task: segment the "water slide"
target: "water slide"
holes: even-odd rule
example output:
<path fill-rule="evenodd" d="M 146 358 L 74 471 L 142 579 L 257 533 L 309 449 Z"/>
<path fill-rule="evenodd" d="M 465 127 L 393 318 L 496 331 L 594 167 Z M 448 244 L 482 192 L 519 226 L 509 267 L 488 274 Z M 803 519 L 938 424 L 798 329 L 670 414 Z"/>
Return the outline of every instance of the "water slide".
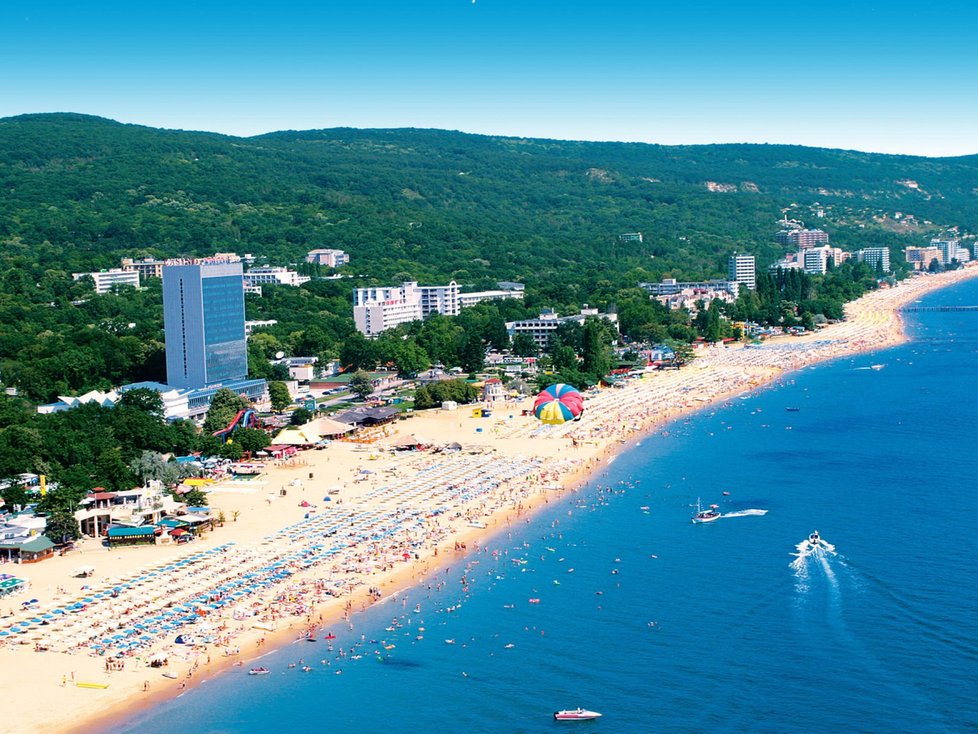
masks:
<path fill-rule="evenodd" d="M 257 414 L 253 409 L 248 408 L 240 410 L 226 427 L 213 433 L 214 436 L 227 440 L 234 431 L 239 427 L 252 428 L 258 428 L 260 424 Z"/>

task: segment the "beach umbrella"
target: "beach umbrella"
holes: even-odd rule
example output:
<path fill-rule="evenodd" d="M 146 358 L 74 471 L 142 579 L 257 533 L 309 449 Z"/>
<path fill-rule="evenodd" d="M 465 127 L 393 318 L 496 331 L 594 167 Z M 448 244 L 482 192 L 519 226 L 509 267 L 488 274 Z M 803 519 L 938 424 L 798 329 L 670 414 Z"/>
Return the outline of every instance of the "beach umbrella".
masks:
<path fill-rule="evenodd" d="M 577 389 L 563 383 L 559 383 L 547 387 L 538 394 L 534 404 L 534 414 L 541 422 L 549 424 L 559 424 L 579 418 L 583 411 L 583 397 Z"/>

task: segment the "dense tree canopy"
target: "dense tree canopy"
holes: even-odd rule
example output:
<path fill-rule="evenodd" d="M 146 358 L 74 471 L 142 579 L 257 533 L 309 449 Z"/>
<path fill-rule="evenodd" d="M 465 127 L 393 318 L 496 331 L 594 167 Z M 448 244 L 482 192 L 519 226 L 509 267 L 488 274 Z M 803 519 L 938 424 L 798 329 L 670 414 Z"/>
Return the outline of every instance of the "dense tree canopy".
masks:
<path fill-rule="evenodd" d="M 277 321 L 251 338 L 248 366 L 253 377 L 285 378 L 269 361 L 277 352 L 339 360 L 353 370 L 389 363 L 405 375 L 420 370 L 425 362 L 478 367 L 476 337 L 488 348 L 507 349 L 504 321 L 536 314 L 542 306 L 573 314 L 585 303 L 603 310 L 618 308 L 623 334 L 640 340 L 689 339 L 709 324 L 692 326 L 684 313 L 666 313 L 636 290 L 637 283 L 668 277 L 695 279 L 724 275 L 726 257 L 734 250 L 754 252 L 761 270 L 785 252 L 773 239 L 783 212 L 805 219 L 818 209 L 827 215 L 817 222 L 844 248 L 889 245 L 895 267 L 905 267 L 897 251 L 907 244 L 920 244 L 942 225 L 978 229 L 978 200 L 972 195 L 978 158 L 928 159 L 769 145 L 664 146 L 497 138 L 429 130 L 328 130 L 277 133 L 246 139 L 203 133 L 158 130 L 69 113 L 4 118 L 0 127 L 0 377 L 34 402 L 139 380 L 166 381 L 159 280 L 97 297 L 87 279 L 72 280 L 71 273 L 119 266 L 119 257 L 206 255 L 218 251 L 252 252 L 263 262 L 290 264 L 319 277 L 333 272 L 303 263 L 305 251 L 322 245 L 345 249 L 352 257 L 339 279 L 313 280 L 302 287 L 266 286 L 262 297 L 247 296 L 248 318 Z M 399 330 L 405 344 L 372 344 L 356 335 L 351 316 L 352 287 L 412 280 L 442 284 L 453 278 L 466 289 L 493 288 L 500 279 L 526 283 L 526 300 L 496 302 Z M 811 292 L 805 299 L 785 292 L 780 299 L 812 314 L 837 311 L 838 295 Z M 781 323 L 785 311 L 768 299 L 760 319 Z M 619 239 L 623 232 L 643 232 L 642 241 Z M 515 350 L 528 354 L 533 349 L 522 339 Z"/>
<path fill-rule="evenodd" d="M 736 335 L 732 320 L 805 327 L 843 316 L 842 304 L 875 286 L 883 274 L 851 261 L 820 276 L 765 268 L 786 253 L 774 238 L 783 216 L 818 224 L 843 249 L 888 245 L 898 277 L 907 270 L 899 251 L 953 226 L 964 232 L 978 230 L 978 156 L 938 159 L 771 145 L 668 146 L 517 139 L 428 130 L 326 130 L 278 133 L 250 138 L 150 129 L 72 113 L 0 119 L 0 378 L 18 397 L 0 395 L 0 477 L 31 471 L 56 479 L 70 507 L 71 493 L 96 486 L 121 487 L 145 477 L 144 452 L 211 450 L 235 457 L 244 449 L 237 443 L 220 445 L 209 437 L 243 407 L 237 396 L 218 398 L 200 437 L 186 421 L 164 425 L 157 401 L 142 390 L 129 391 L 114 410 L 91 405 L 52 415 L 35 415 L 35 404 L 137 381 L 166 381 L 161 286 L 157 278 L 99 295 L 82 273 L 119 266 L 121 258 L 200 256 L 223 250 L 254 254 L 260 264 L 292 265 L 315 278 L 301 287 L 269 286 L 245 299 L 248 319 L 274 322 L 250 336 L 249 374 L 272 380 L 287 379 L 282 366 L 269 363 L 278 353 L 340 361 L 349 372 L 386 367 L 408 376 L 436 364 L 478 372 L 491 348 L 535 356 L 539 350 L 526 334 L 509 341 L 505 324 L 550 308 L 566 316 L 586 305 L 618 313 L 621 334 L 630 340 L 683 344 L 700 335 L 710 340 Z M 464 291 L 494 289 L 500 280 L 525 283 L 525 298 L 479 304 L 452 318 L 433 316 L 367 340 L 356 331 L 351 314 L 353 287 L 396 284 L 406 279 L 434 285 L 456 280 Z M 690 281 L 725 276 L 727 256 L 735 250 L 756 255 L 759 281 L 734 304 L 702 303 L 696 314 L 667 310 L 637 286 L 669 276 Z M 617 336 L 599 321 L 561 329 L 549 355 L 557 374 L 580 387 L 598 380 L 610 365 L 609 348 Z M 335 272 L 302 262 L 307 250 L 332 246 L 349 252 L 352 262 Z M 620 235 L 641 231 L 641 240 Z"/>

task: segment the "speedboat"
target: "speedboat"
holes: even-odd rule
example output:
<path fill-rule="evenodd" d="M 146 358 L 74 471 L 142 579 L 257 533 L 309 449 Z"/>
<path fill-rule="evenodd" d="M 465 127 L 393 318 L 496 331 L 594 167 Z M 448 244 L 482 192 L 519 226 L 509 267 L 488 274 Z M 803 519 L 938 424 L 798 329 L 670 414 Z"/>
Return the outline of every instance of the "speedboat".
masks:
<path fill-rule="evenodd" d="M 822 542 L 819 534 L 817 530 L 815 530 L 809 535 L 807 540 L 811 548 L 817 548 L 822 546 Z"/>
<path fill-rule="evenodd" d="M 248 675 L 256 676 L 261 675 L 266 675 L 270 673 L 270 669 L 263 667 L 255 667 L 257 668 L 252 668 L 248 670 Z"/>
<path fill-rule="evenodd" d="M 711 504 L 707 509 L 703 509 L 699 497 L 697 500 L 696 510 L 697 510 L 692 519 L 692 523 L 705 523 L 714 521 L 720 518 L 721 514 L 716 504 Z"/>
<path fill-rule="evenodd" d="M 579 708 L 571 710 L 562 710 L 554 712 L 554 719 L 558 721 L 575 721 L 590 720 L 600 718 L 602 714 L 592 711 Z"/>

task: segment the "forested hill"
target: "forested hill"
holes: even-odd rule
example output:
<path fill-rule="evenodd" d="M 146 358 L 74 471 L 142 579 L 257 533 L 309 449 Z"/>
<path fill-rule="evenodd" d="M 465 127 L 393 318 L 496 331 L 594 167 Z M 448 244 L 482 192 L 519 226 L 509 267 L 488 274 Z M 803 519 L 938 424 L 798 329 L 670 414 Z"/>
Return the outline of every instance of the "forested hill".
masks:
<path fill-rule="evenodd" d="M 338 247 L 352 254 L 351 272 L 384 282 L 412 278 L 428 284 L 453 279 L 479 286 L 500 279 L 526 281 L 542 301 L 598 303 L 615 289 L 665 275 L 693 277 L 720 275 L 726 256 L 734 249 L 756 253 L 762 264 L 783 254 L 773 240 L 782 213 L 830 231 L 834 242 L 851 249 L 870 244 L 912 245 L 947 225 L 978 231 L 978 156 L 935 159 L 773 145 L 668 146 L 519 139 L 420 129 L 288 131 L 249 138 L 147 128 L 78 114 L 39 114 L 0 119 L 0 239 L 5 267 L 15 264 L 67 271 L 117 266 L 120 255 L 179 255 L 234 251 L 266 256 L 274 264 L 297 262 L 313 247 Z M 896 212 L 915 215 L 917 228 L 883 216 Z M 644 243 L 619 243 L 617 234 L 641 231 Z M 814 219 L 815 204 L 825 210 L 825 219 Z"/>

